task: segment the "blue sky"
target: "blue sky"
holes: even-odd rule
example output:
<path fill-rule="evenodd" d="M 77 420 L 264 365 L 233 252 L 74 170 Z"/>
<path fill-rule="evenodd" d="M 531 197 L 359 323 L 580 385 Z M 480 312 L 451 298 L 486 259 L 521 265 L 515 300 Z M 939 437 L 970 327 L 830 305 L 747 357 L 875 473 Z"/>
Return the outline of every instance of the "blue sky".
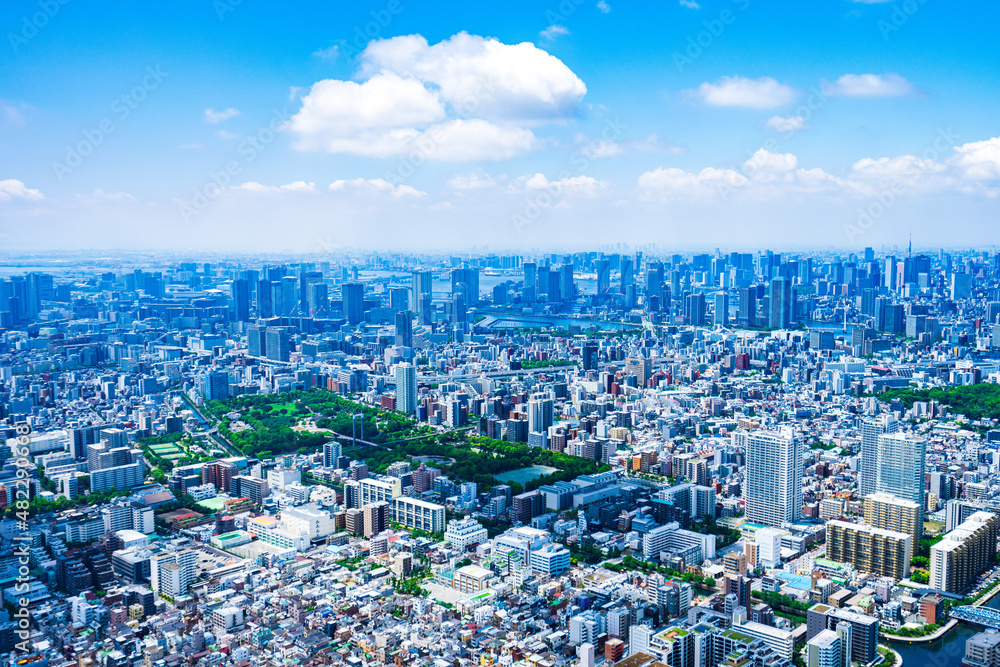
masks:
<path fill-rule="evenodd" d="M 897 2 L 717 0 L 650 3 L 580 0 L 543 3 L 427 3 L 405 0 L 352 4 L 304 1 L 280 6 L 248 0 L 184 1 L 161 5 L 38 0 L 6 2 L 0 10 L 0 226 L 7 249 L 142 248 L 327 251 L 340 247 L 521 249 L 655 243 L 667 247 L 858 247 L 906 242 L 929 246 L 989 245 L 1000 192 L 1000 60 L 995 38 L 1000 9 L 994 2 L 956 7 L 936 0 Z"/>

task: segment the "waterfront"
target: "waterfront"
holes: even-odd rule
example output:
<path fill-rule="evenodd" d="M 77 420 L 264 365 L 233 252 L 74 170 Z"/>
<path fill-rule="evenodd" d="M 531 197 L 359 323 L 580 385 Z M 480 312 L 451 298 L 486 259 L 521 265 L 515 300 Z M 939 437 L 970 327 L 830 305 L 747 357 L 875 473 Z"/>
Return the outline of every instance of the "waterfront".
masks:
<path fill-rule="evenodd" d="M 888 641 L 882 642 L 898 653 L 902 657 L 904 667 L 915 667 L 922 664 L 928 667 L 960 667 L 965 653 L 966 640 L 984 629 L 982 628 L 961 622 L 941 639 L 928 643 L 910 644 Z M 1000 609 L 1000 595 L 994 597 L 983 606 Z"/>

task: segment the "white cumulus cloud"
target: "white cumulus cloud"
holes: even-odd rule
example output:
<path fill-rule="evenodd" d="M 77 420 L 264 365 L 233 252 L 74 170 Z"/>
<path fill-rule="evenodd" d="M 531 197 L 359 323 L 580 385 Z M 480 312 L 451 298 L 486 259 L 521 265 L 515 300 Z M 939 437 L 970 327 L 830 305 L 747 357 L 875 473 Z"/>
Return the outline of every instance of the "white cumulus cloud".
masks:
<path fill-rule="evenodd" d="M 505 44 L 495 39 L 480 37 L 463 32 L 432 46 L 420 35 L 403 36 L 371 43 L 362 54 L 362 73 L 372 74 L 384 70 L 411 77 L 434 87 L 444 102 L 471 115 L 497 120 L 541 120 L 562 118 L 573 113 L 586 92 L 586 86 L 563 62 L 531 43 Z"/>
<path fill-rule="evenodd" d="M 982 141 L 968 143 L 955 147 L 955 154 L 949 162 L 960 169 L 964 178 L 977 181 L 996 180 L 1000 179 L 1000 137 L 995 137 Z"/>
<path fill-rule="evenodd" d="M 757 79 L 735 76 L 725 76 L 715 83 L 704 82 L 695 90 L 687 91 L 689 96 L 711 106 L 730 107 L 741 107 L 759 109 L 775 108 L 789 104 L 795 99 L 795 91 L 790 87 L 781 83 L 770 77 L 764 77 Z"/>
<path fill-rule="evenodd" d="M 360 56 L 359 82 L 330 79 L 316 82 L 302 99 L 302 106 L 288 125 L 297 135 L 296 148 L 385 158 L 403 156 L 415 164 L 428 160 L 499 160 L 529 152 L 541 145 L 530 127 L 572 118 L 587 88 L 561 61 L 530 43 L 510 45 L 463 32 L 432 46 L 421 35 L 410 35 L 372 42 Z"/>
<path fill-rule="evenodd" d="M 8 179 L 4 180 L 0 180 L 0 201 L 10 201 L 14 198 L 35 201 L 44 199 L 44 195 L 39 190 L 35 189 L 27 188 L 22 181 L 15 179 Z"/>

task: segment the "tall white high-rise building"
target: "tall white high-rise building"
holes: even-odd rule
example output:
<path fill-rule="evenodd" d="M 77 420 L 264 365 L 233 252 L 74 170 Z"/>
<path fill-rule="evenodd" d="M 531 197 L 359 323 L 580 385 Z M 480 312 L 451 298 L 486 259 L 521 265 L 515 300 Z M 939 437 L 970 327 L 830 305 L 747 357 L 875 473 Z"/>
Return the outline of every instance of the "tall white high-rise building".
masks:
<path fill-rule="evenodd" d="M 878 477 L 879 439 L 880 435 L 895 433 L 899 431 L 899 422 L 890 416 L 884 416 L 878 419 L 866 420 L 861 424 L 861 467 L 859 479 L 860 495 L 863 498 L 877 491 Z"/>
<path fill-rule="evenodd" d="M 404 362 L 396 365 L 396 409 L 410 415 L 416 414 L 417 402 L 417 387 L 416 370 L 412 363 Z"/>
<path fill-rule="evenodd" d="M 342 455 L 342 447 L 341 443 L 335 440 L 331 440 L 324 444 L 323 449 L 324 467 L 336 467 L 338 460 Z"/>
<path fill-rule="evenodd" d="M 926 440 L 913 435 L 901 433 L 891 433 L 879 436 L 877 449 L 876 492 L 888 493 L 903 499 L 912 501 L 920 507 L 921 511 L 925 505 L 924 500 Z"/>
<path fill-rule="evenodd" d="M 745 517 L 750 522 L 773 526 L 794 522 L 801 518 L 802 498 L 802 443 L 791 428 L 785 427 L 778 431 L 753 431 L 745 435 L 746 453 L 746 477 L 744 485 L 744 494 L 746 505 Z"/>
<path fill-rule="evenodd" d="M 532 396 L 528 403 L 528 429 L 529 433 L 538 432 L 545 432 L 554 423 L 553 403 L 552 399 L 546 394 L 539 393 Z"/>

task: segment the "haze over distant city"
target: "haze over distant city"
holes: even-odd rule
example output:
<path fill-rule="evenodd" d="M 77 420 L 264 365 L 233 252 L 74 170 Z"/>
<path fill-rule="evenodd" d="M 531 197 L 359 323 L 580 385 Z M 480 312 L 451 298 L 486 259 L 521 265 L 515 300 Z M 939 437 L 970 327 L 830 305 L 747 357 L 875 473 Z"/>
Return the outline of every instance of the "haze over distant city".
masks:
<path fill-rule="evenodd" d="M 913 243 L 926 247 L 983 246 L 992 242 L 1000 183 L 1000 137 L 995 33 L 1000 10 L 994 2 L 960 7 L 932 2 L 828 1 L 803 5 L 735 0 L 669 1 L 652 6 L 608 0 L 421 4 L 403 0 L 354 4 L 310 2 L 278 5 L 221 0 L 166 5 L 16 1 L 0 7 L 0 235 L 0 251 L 114 249 L 330 252 L 352 247 L 377 250 L 569 248 L 619 243 L 681 248 L 860 248 Z"/>

